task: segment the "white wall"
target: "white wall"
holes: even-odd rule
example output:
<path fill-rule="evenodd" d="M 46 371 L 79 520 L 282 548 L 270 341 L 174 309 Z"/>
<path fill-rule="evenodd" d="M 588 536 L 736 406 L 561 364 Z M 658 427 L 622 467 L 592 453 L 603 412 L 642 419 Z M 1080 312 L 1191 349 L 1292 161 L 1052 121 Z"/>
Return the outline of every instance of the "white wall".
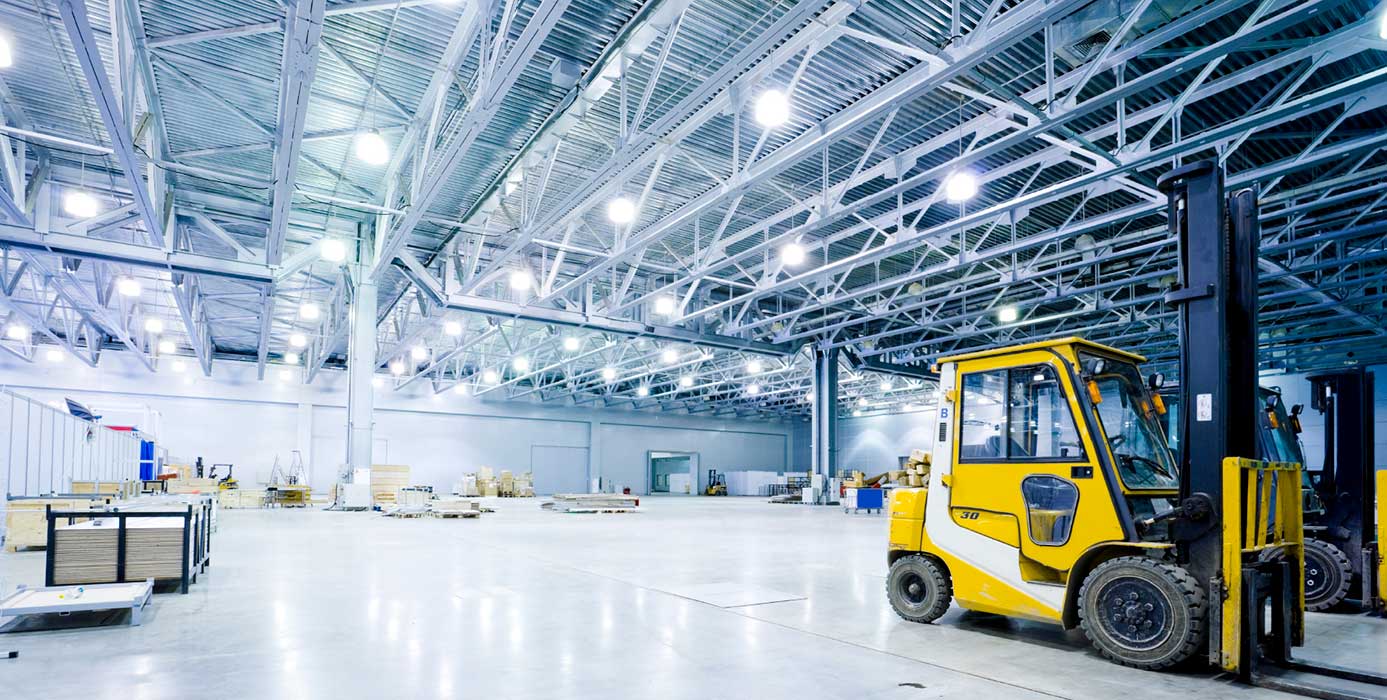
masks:
<path fill-rule="evenodd" d="M 935 428 L 935 409 L 924 409 L 915 412 L 855 418 L 840 418 L 838 425 L 838 465 L 840 473 L 856 470 L 870 476 L 899 468 L 899 457 L 907 455 L 914 449 L 931 450 L 933 446 L 933 432 Z"/>
<path fill-rule="evenodd" d="M 693 451 L 702 454 L 703 468 L 784 469 L 793 449 L 792 423 L 704 417 L 480 399 L 448 392 L 436 395 L 422 383 L 397 392 L 388 388 L 377 390 L 374 431 L 377 463 L 408 464 L 412 469 L 412 482 L 446 489 L 462 474 L 483 465 L 520 472 L 531 470 L 532 454 L 582 455 L 576 448 L 587 448 L 587 464 L 578 464 L 583 484 L 600 475 L 643 494 L 647 487 L 646 452 L 650 450 Z M 280 380 L 278 368 L 269 371 L 265 381 L 257 381 L 253 363 L 217 362 L 211 378 L 203 377 L 191 361 L 185 374 L 176 374 L 166 367 L 152 374 L 127 353 L 106 352 L 98 369 L 84 367 L 69 356 L 63 364 L 25 363 L 15 357 L 0 357 L 0 385 L 44 401 L 72 397 L 100 413 L 113 407 L 124 420 L 147 408 L 163 417 L 157 440 L 169 450 L 170 459 L 235 464 L 237 477 L 245 482 L 267 481 L 275 456 L 287 467 L 292 450 L 301 451 L 314 489 L 328 488 L 345 457 L 345 374 L 323 370 L 312 385 Z"/>

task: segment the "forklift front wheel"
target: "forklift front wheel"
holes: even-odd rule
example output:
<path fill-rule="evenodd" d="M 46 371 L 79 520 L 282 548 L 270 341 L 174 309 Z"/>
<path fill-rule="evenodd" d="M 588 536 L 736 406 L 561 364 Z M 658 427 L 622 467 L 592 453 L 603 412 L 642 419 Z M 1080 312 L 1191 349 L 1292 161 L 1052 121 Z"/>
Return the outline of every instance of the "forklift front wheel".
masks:
<path fill-rule="evenodd" d="M 1085 579 L 1080 590 L 1079 609 L 1081 624 L 1087 637 L 1103 655 L 1121 664 L 1149 670 L 1164 669 L 1182 662 L 1196 652 L 1203 638 L 1206 609 L 1204 590 L 1187 571 L 1176 565 L 1140 556 L 1113 558 L 1096 567 Z"/>
<path fill-rule="evenodd" d="M 896 613 L 905 620 L 921 623 L 929 623 L 939 618 L 948 610 L 952 595 L 951 583 L 945 570 L 935 561 L 923 555 L 916 554 L 902 557 L 892 564 L 886 582 L 888 600 Z"/>

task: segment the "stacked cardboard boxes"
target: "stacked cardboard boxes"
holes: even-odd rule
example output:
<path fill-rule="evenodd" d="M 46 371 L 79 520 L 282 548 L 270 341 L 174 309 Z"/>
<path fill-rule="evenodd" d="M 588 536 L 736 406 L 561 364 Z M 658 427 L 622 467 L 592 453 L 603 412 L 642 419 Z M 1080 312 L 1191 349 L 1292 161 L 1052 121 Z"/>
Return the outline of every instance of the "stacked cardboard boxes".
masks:
<path fill-rule="evenodd" d="M 912 487 L 921 487 L 927 484 L 930 467 L 930 455 L 924 450 L 915 449 L 905 463 L 904 476 L 904 485 Z"/>

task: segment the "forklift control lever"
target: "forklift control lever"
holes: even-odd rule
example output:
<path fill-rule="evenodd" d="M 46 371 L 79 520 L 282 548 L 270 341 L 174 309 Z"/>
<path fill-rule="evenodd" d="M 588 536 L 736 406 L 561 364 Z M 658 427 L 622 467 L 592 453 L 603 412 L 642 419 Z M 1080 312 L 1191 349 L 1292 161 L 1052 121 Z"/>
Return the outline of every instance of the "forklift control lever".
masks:
<path fill-rule="evenodd" d="M 1213 500 L 1205 493 L 1196 493 L 1184 499 L 1180 505 L 1162 514 L 1147 518 L 1140 519 L 1136 523 L 1140 532 L 1145 532 L 1159 522 L 1179 518 L 1195 522 L 1205 521 L 1213 512 Z"/>

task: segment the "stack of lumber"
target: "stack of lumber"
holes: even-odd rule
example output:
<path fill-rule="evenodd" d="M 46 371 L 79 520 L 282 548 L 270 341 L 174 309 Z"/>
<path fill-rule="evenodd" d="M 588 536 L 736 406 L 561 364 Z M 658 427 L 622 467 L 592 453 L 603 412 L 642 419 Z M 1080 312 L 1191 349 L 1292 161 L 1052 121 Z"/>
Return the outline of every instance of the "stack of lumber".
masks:
<path fill-rule="evenodd" d="M 5 550 L 12 552 L 28 547 L 47 547 L 45 506 L 51 505 L 54 511 L 83 511 L 104 505 L 102 501 L 95 501 L 85 498 L 37 498 L 33 499 L 9 500 L 6 505 Z"/>
<path fill-rule="evenodd" d="M 406 465 L 372 465 L 370 472 L 370 478 L 373 504 L 379 505 L 396 503 L 397 492 L 409 485 L 410 468 Z"/>
<path fill-rule="evenodd" d="M 612 513 L 633 512 L 639 507 L 639 498 L 634 496 L 617 494 L 557 494 L 552 497 L 553 501 L 544 502 L 541 507 L 547 510 L 570 513 Z"/>
<path fill-rule="evenodd" d="M 118 522 L 116 518 L 99 518 L 87 522 L 59 527 L 55 533 L 55 548 L 48 555 L 53 558 L 53 585 L 116 582 L 118 547 Z M 163 579 L 180 579 L 182 575 L 183 520 L 179 518 L 149 518 L 127 518 L 125 581 L 136 581 L 148 578 Z"/>
<path fill-rule="evenodd" d="M 923 450 L 916 449 L 912 451 L 905 464 L 903 485 L 914 487 L 921 487 L 927 484 L 930 467 L 930 454 Z"/>
<path fill-rule="evenodd" d="M 483 511 L 477 501 L 465 498 L 444 497 L 430 501 L 427 505 L 430 512 L 437 517 L 452 518 L 479 517 Z"/>
<path fill-rule="evenodd" d="M 176 478 L 167 481 L 167 494 L 215 494 L 219 492 L 219 484 L 217 479 L 203 478 Z"/>

